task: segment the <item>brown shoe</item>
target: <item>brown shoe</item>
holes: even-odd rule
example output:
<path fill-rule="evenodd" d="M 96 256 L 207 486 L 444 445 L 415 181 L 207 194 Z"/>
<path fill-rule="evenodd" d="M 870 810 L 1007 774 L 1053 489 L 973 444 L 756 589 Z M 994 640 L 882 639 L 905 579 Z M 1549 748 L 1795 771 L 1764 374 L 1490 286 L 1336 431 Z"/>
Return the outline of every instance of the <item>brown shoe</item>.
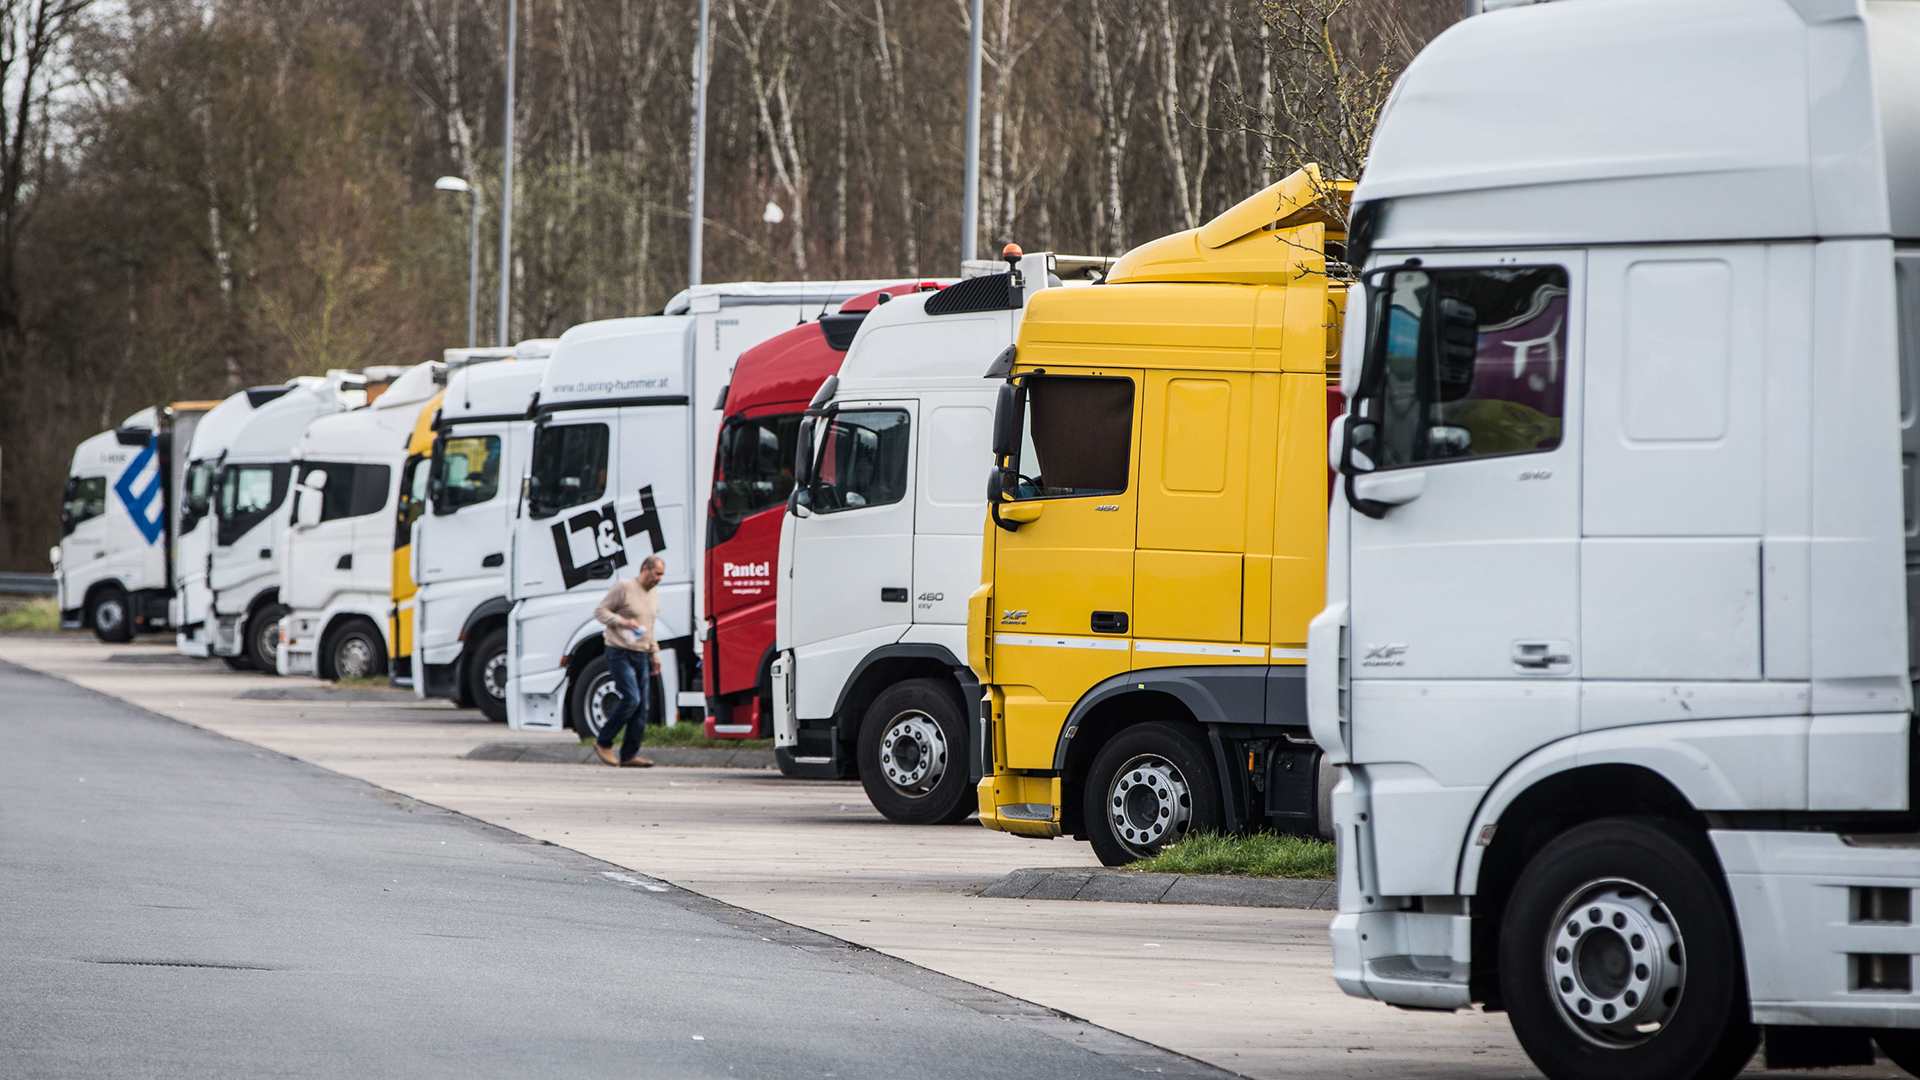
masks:
<path fill-rule="evenodd" d="M 600 760 L 605 764 L 611 766 L 616 766 L 620 764 L 614 750 L 609 747 L 602 746 L 595 742 L 595 751 Z"/>
<path fill-rule="evenodd" d="M 620 767 L 648 768 L 653 767 L 655 763 L 651 760 L 643 757 L 637 756 L 619 762 Z"/>

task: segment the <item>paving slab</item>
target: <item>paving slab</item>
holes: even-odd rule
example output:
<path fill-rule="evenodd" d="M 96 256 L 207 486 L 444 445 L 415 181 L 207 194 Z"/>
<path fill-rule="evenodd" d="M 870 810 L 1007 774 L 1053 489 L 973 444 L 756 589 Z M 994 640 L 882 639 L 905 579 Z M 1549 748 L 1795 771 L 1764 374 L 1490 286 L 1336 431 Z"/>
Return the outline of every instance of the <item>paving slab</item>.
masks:
<path fill-rule="evenodd" d="M 750 749 L 733 750 L 695 747 L 645 746 L 641 753 L 660 766 L 683 767 L 777 769 L 777 764 L 772 750 Z M 551 743 L 488 742 L 462 755 L 465 760 L 536 762 L 554 764 L 602 764 L 590 746 L 583 743 L 563 744 Z"/>
<path fill-rule="evenodd" d="M 857 782 L 791 780 L 765 770 L 680 768 L 641 770 L 463 758 L 506 731 L 450 704 L 238 699 L 244 688 L 322 684 L 231 671 L 216 662 L 186 665 L 107 662 L 115 655 L 166 655 L 166 644 L 104 646 L 75 637 L 0 635 L 0 659 L 31 667 L 182 720 L 770 917 L 803 926 L 1256 1078 L 1493 1078 L 1537 1076 L 1499 1015 L 1409 1013 L 1346 997 L 1331 982 L 1326 910 L 1166 903 L 1075 903 L 985 895 L 1013 872 L 1048 865 L 1092 880 L 1102 872 L 1086 844 L 1007 836 L 969 825 L 917 828 L 892 825 L 873 811 Z M 1821 1072 L 1827 1080 L 1901 1075 L 1884 1065 Z M 579 746 L 571 733 L 514 732 L 512 741 Z"/>

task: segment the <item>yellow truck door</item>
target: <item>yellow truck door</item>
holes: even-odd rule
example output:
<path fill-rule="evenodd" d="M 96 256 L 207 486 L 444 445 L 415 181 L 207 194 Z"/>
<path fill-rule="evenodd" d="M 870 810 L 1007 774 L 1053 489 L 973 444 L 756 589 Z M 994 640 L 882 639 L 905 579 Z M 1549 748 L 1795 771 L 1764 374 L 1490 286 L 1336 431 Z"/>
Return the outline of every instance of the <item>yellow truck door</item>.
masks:
<path fill-rule="evenodd" d="M 1034 374 L 1023 377 L 1022 445 L 996 516 L 1016 530 L 998 532 L 995 549 L 994 604 L 988 615 L 994 646 L 994 682 L 1003 689 L 1008 709 L 1020 711 L 1024 722 L 1008 732 L 1005 765 L 1018 769 L 1051 769 L 1061 724 L 1087 687 L 1129 668 L 1138 498 L 1134 448 L 1138 442 L 1141 372 L 1080 369 L 1087 374 L 1061 375 Z"/>

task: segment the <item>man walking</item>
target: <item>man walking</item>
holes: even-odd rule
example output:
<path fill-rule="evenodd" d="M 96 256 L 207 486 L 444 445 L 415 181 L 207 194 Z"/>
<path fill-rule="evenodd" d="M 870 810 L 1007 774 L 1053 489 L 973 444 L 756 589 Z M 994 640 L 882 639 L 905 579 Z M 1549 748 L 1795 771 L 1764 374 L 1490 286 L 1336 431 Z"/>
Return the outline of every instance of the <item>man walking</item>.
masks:
<path fill-rule="evenodd" d="M 642 561 L 636 578 L 616 581 L 593 613 L 596 620 L 604 625 L 605 658 L 610 676 L 620 696 L 596 739 L 596 755 L 609 766 L 650 767 L 655 763 L 638 755 L 648 718 L 651 677 L 661 671 L 655 630 L 659 602 L 656 587 L 664 575 L 664 559 L 655 553 Z M 613 751 L 613 737 L 624 724 L 625 734 L 617 759 Z"/>

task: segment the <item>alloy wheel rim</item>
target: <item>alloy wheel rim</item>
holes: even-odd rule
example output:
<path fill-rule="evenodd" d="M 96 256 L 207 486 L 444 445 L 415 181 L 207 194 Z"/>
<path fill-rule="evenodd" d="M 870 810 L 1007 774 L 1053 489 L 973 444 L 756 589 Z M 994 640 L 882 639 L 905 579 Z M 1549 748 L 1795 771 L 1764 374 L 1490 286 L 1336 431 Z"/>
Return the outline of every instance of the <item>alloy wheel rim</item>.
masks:
<path fill-rule="evenodd" d="M 1169 760 L 1159 754 L 1142 754 L 1131 759 L 1115 775 L 1108 792 L 1106 807 L 1114 835 L 1124 848 L 1138 857 L 1148 857 L 1164 845 L 1183 839 L 1191 824 L 1192 792 L 1180 769 Z"/>
<path fill-rule="evenodd" d="M 355 634 L 343 641 L 336 654 L 336 671 L 341 677 L 358 678 L 370 677 L 373 670 L 373 659 L 372 648 L 365 638 Z"/>
<path fill-rule="evenodd" d="M 124 608 L 118 600 L 107 600 L 100 603 L 95 610 L 95 626 L 107 632 L 117 631 L 124 623 L 126 617 Z"/>
<path fill-rule="evenodd" d="M 948 766 L 949 752 L 947 741 L 937 722 L 927 713 L 918 709 L 902 712 L 891 719 L 881 737 L 880 758 L 882 772 L 889 785 L 896 793 L 909 798 L 923 798 L 937 786 Z"/>
<path fill-rule="evenodd" d="M 482 672 L 482 685 L 487 694 L 495 700 L 504 701 L 506 694 L 505 685 L 507 677 L 507 655 L 502 651 L 489 658 Z"/>
<path fill-rule="evenodd" d="M 602 673 L 589 688 L 587 703 L 588 722 L 592 729 L 589 734 L 596 737 L 604 728 L 608 721 L 610 700 L 618 697 L 618 690 L 610 675 Z"/>
<path fill-rule="evenodd" d="M 1681 933 L 1666 905 L 1650 890 L 1628 879 L 1608 878 L 1587 883 L 1569 894 L 1548 930 L 1544 960 L 1551 991 L 1563 1020 L 1586 1041 L 1610 1049 L 1624 1049 L 1644 1044 L 1659 1035 L 1674 1012 L 1684 992 L 1686 955 Z"/>

